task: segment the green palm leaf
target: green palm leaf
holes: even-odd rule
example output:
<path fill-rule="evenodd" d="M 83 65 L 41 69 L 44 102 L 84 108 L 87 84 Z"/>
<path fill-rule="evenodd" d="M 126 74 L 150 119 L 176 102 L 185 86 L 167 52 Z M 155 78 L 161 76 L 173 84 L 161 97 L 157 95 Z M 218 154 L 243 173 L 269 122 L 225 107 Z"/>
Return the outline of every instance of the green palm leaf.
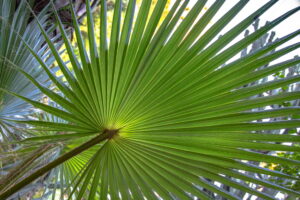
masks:
<path fill-rule="evenodd" d="M 100 44 L 96 44 L 94 26 L 90 6 L 86 0 L 89 47 L 89 51 L 85 49 L 83 40 L 77 22 L 73 19 L 79 53 L 77 57 L 59 19 L 59 26 L 74 73 L 65 64 L 40 23 L 38 24 L 53 54 L 66 81 L 47 71 L 50 79 L 59 89 L 59 93 L 49 90 L 25 71 L 21 72 L 46 95 L 60 106 L 55 107 L 37 102 L 21 95 L 9 92 L 40 109 L 67 121 L 68 123 L 44 121 L 22 121 L 40 129 L 55 131 L 64 131 L 64 135 L 56 137 L 52 135 L 30 138 L 26 141 L 52 142 L 65 140 L 64 154 L 19 182 L 1 194 L 2 198 L 9 196 L 47 171 L 61 164 L 59 173 L 66 179 L 63 188 L 70 199 L 107 199 L 109 195 L 111 199 L 189 199 L 196 197 L 203 199 L 212 199 L 207 190 L 218 196 L 230 199 L 240 198 L 218 186 L 214 181 L 265 199 L 273 199 L 274 197 L 241 183 L 248 182 L 294 195 L 299 195 L 300 193 L 272 182 L 248 175 L 248 172 L 289 179 L 298 179 L 292 176 L 255 165 L 250 162 L 262 162 L 298 166 L 300 162 L 263 153 L 263 151 L 273 151 L 300 152 L 299 146 L 281 144 L 284 142 L 299 142 L 299 136 L 276 134 L 258 133 L 263 130 L 276 130 L 299 127 L 300 120 L 290 119 L 292 115 L 299 114 L 299 107 L 271 109 L 262 111 L 254 110 L 299 99 L 300 93 L 296 91 L 273 95 L 256 97 L 264 92 L 299 82 L 299 76 L 295 76 L 247 87 L 243 86 L 300 63 L 299 57 L 263 68 L 260 68 L 300 47 L 300 43 L 292 44 L 284 48 L 276 49 L 300 34 L 299 30 L 275 41 L 241 58 L 231 61 L 231 58 L 265 34 L 274 27 L 299 10 L 299 7 L 289 11 L 231 46 L 227 46 L 255 20 L 277 1 L 271 0 L 216 40 L 220 32 L 239 12 L 247 4 L 248 0 L 241 0 L 219 20 L 204 32 L 209 22 L 225 1 L 216 1 L 202 17 L 197 17 L 207 1 L 198 1 L 182 22 L 180 18 L 189 1 L 176 1 L 168 14 L 160 25 L 160 20 L 167 1 L 159 1 L 150 13 L 150 0 L 144 0 L 136 12 L 136 0 L 130 0 L 123 20 L 120 14 L 122 1 L 116 1 L 116 5 L 110 38 L 107 37 L 107 24 L 106 1 L 101 1 L 101 21 L 100 30 Z M 30 46 L 26 45 L 46 71 L 45 62 Z M 75 156 L 84 151 L 89 152 L 85 162 L 80 163 Z M 260 120 L 285 116 L 283 121 L 260 122 Z"/>

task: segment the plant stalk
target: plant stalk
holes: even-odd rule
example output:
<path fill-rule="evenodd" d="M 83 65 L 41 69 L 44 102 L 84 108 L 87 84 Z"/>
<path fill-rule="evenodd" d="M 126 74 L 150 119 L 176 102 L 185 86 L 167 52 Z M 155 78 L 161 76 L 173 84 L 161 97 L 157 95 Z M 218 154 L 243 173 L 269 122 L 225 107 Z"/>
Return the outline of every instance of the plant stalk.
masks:
<path fill-rule="evenodd" d="M 93 138 L 85 143 L 66 153 L 62 155 L 56 159 L 32 173 L 32 174 L 22 180 L 1 193 L 0 196 L 0 200 L 5 199 L 7 198 L 19 190 L 32 182 L 47 172 L 73 157 L 74 157 L 82 152 L 103 141 L 110 138 L 112 133 L 109 131 L 103 131 L 103 133 Z"/>
<path fill-rule="evenodd" d="M 21 172 L 26 170 L 33 162 L 41 156 L 47 151 L 53 147 L 53 145 L 51 144 L 47 144 L 42 146 L 35 151 L 26 159 L 11 171 L 6 177 L 1 180 L 0 181 L 0 190 L 2 190 L 4 189 L 19 176 Z"/>

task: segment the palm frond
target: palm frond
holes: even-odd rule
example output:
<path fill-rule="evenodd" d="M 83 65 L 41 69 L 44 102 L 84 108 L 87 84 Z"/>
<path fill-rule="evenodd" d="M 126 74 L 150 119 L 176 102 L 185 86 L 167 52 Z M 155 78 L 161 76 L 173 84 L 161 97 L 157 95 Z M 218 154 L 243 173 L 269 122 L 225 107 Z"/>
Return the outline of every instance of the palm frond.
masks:
<path fill-rule="evenodd" d="M 74 73 L 67 67 L 44 29 L 40 20 L 36 21 L 65 79 L 65 82 L 49 71 L 44 59 L 29 45 L 25 45 L 47 72 L 50 80 L 59 88 L 59 92 L 48 90 L 37 80 L 24 70 L 23 72 L 34 85 L 61 107 L 55 107 L 41 103 L 14 92 L 9 92 L 40 109 L 67 121 L 67 124 L 45 121 L 26 121 L 31 125 L 53 131 L 64 131 L 65 136 L 60 137 L 36 138 L 36 140 L 69 140 L 69 145 L 76 146 L 45 166 L 2 193 L 0 197 L 7 197 L 42 174 L 63 163 L 60 167 L 75 166 L 77 153 L 88 152 L 93 145 L 93 154 L 84 165 L 79 165 L 81 170 L 75 170 L 72 175 L 60 171 L 69 186 L 61 188 L 68 194 L 69 199 L 107 199 L 109 195 L 111 199 L 190 199 L 194 197 L 209 199 L 219 196 L 229 199 L 239 199 L 239 197 L 213 183 L 219 183 L 264 199 L 275 198 L 243 183 L 247 182 L 295 195 L 300 193 L 272 182 L 248 175 L 247 172 L 288 179 L 298 179 L 293 176 L 261 167 L 249 162 L 263 162 L 299 166 L 299 161 L 262 153 L 266 151 L 300 152 L 300 147 L 292 145 L 299 140 L 299 136 L 277 134 L 257 133 L 263 130 L 276 130 L 299 127 L 300 121 L 290 117 L 299 113 L 299 107 L 269 109 L 270 106 L 299 99 L 300 92 L 296 91 L 266 96 L 256 96 L 266 91 L 294 84 L 300 80 L 299 75 L 246 87 L 243 86 L 300 63 L 299 57 L 262 68 L 271 62 L 299 48 L 300 43 L 294 43 L 281 49 L 281 45 L 300 35 L 299 30 L 278 39 L 261 48 L 233 61 L 232 58 L 284 20 L 299 11 L 299 7 L 291 10 L 233 44 L 229 44 L 261 15 L 277 1 L 271 0 L 220 37 L 219 33 L 240 11 L 247 4 L 248 0 L 241 0 L 209 28 L 209 22 L 225 1 L 217 1 L 199 18 L 199 12 L 205 5 L 206 1 L 198 1 L 183 20 L 179 19 L 189 2 L 177 0 L 161 24 L 160 22 L 167 0 L 157 1 L 154 10 L 150 12 L 150 0 L 144 0 L 136 12 L 136 0 L 130 0 L 123 20 L 120 14 L 121 2 L 117 0 L 110 38 L 107 37 L 107 26 L 106 1 L 101 1 L 101 22 L 100 31 L 100 44 L 96 44 L 94 26 L 89 2 L 86 1 L 89 49 L 85 49 L 83 40 L 76 20 L 74 20 L 75 33 L 80 55 L 76 56 L 58 16 L 59 26 Z M 267 121 L 276 117 L 285 117 L 280 121 Z M 96 136 L 91 141 L 87 135 Z M 260 108 L 268 109 L 263 111 L 254 111 Z M 288 146 L 282 142 L 288 142 L 293 144 Z M 74 9 L 70 8 L 74 17 Z"/>
<path fill-rule="evenodd" d="M 29 46 L 40 56 L 44 59 L 48 66 L 55 61 L 49 56 L 49 52 L 44 44 L 45 40 L 42 36 L 38 26 L 36 24 L 36 20 L 34 20 L 29 23 L 30 15 L 30 10 L 28 10 L 25 1 L 20 2 L 20 4 L 16 7 L 16 1 L 8 1 L 6 0 L 1 2 L 0 6 L 0 38 L 1 42 L 0 65 L 0 118 L 2 126 L 1 130 L 1 134 L 4 139 L 12 136 L 2 127 L 7 126 L 11 128 L 16 125 L 4 119 L 17 119 L 21 117 L 24 117 L 30 113 L 30 109 L 32 106 L 18 98 L 6 94 L 3 89 L 15 92 L 30 99 L 36 100 L 41 97 L 41 92 L 25 77 L 15 68 L 19 68 L 28 73 L 36 80 L 48 86 L 47 82 L 48 78 L 39 66 L 39 64 L 21 41 L 21 38 L 26 41 Z M 47 7 L 37 16 L 44 29 L 48 24 L 46 23 L 47 17 Z M 52 31 L 52 27 L 47 27 L 48 31 Z"/>

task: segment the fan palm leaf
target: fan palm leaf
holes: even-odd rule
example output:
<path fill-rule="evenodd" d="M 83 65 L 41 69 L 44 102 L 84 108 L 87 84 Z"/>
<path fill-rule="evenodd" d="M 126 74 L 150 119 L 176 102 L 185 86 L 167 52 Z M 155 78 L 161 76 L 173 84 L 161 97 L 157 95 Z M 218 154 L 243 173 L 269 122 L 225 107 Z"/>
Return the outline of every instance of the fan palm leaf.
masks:
<path fill-rule="evenodd" d="M 73 47 L 67 38 L 62 24 L 58 18 L 59 25 L 73 71 L 68 68 L 40 23 L 38 25 L 66 81 L 63 81 L 49 70 L 43 58 L 23 40 L 24 43 L 46 72 L 54 85 L 58 88 L 59 92 L 50 90 L 24 70 L 19 69 L 30 81 L 59 106 L 55 107 L 35 101 L 13 91 L 6 91 L 42 110 L 63 119 L 69 123 L 46 121 L 21 121 L 39 129 L 62 132 L 64 134 L 32 137 L 27 140 L 52 143 L 63 140 L 65 146 L 62 155 L 6 190 L 0 196 L 7 197 L 48 171 L 60 165 L 65 169 L 69 166 L 76 166 L 76 156 L 82 152 L 93 152 L 86 163 L 67 175 L 70 169 L 60 173 L 65 174 L 67 187 L 62 188 L 68 195 L 69 199 L 108 199 L 161 199 L 189 199 L 196 197 L 203 199 L 212 199 L 207 190 L 216 195 L 229 199 L 240 199 L 238 197 L 215 184 L 217 182 L 265 199 L 275 198 L 243 183 L 247 182 L 299 196 L 299 192 L 247 174 L 249 172 L 288 179 L 298 178 L 253 164 L 249 161 L 294 165 L 300 165 L 298 161 L 263 153 L 263 151 L 276 151 L 299 152 L 300 148 L 292 144 L 299 141 L 299 136 L 289 135 L 258 133 L 263 130 L 274 130 L 299 127 L 299 121 L 290 117 L 299 113 L 299 107 L 258 110 L 254 109 L 299 99 L 300 93 L 296 91 L 268 96 L 255 97 L 263 92 L 299 82 L 299 76 L 285 78 L 247 87 L 243 86 L 300 63 L 300 58 L 295 58 L 261 68 L 273 61 L 299 48 L 300 42 L 281 48 L 279 47 L 299 35 L 299 29 L 239 59 L 231 60 L 238 53 L 290 16 L 297 12 L 299 8 L 292 9 L 241 40 L 231 45 L 232 41 L 277 1 L 271 0 L 247 17 L 223 35 L 218 38 L 220 32 L 240 11 L 249 1 L 241 0 L 210 27 L 209 23 L 225 1 L 217 1 L 199 18 L 199 12 L 205 5 L 207 1 L 198 1 L 182 21 L 181 17 L 189 2 L 177 0 L 160 25 L 160 20 L 166 4 L 166 0 L 158 1 L 153 11 L 150 12 L 151 0 L 143 0 L 137 12 L 136 0 L 130 0 L 127 8 L 125 18 L 121 19 L 121 1 L 117 0 L 115 8 L 110 38 L 107 37 L 107 28 L 106 1 L 101 1 L 101 21 L 100 30 L 100 44 L 96 44 L 91 8 L 86 0 L 89 50 L 86 50 L 77 22 L 73 19 L 79 55 L 75 55 Z M 286 117 L 281 121 L 257 121 L 277 117 Z M 287 141 L 293 145 L 281 144 Z M 74 11 L 71 7 L 72 14 L 74 19 Z"/>
<path fill-rule="evenodd" d="M 37 52 L 38 55 L 42 57 L 47 64 L 53 63 L 54 59 L 49 56 L 49 52 L 44 44 L 45 40 L 42 36 L 38 26 L 36 24 L 36 19 L 29 23 L 30 11 L 26 8 L 27 6 L 23 0 L 17 7 L 16 5 L 16 1 L 9 1 L 5 0 L 0 2 L 0 38 L 1 42 L 0 65 L 0 88 L 13 91 L 30 99 L 38 99 L 42 94 L 29 80 L 16 70 L 16 66 L 29 73 L 38 81 L 45 84 L 48 79 L 43 70 L 39 67 L 39 63 L 34 58 L 28 50 L 22 43 L 20 37 L 22 37 L 33 50 Z M 4 93 L 2 89 L 0 92 L 0 130 L 2 139 L 6 140 L 6 139 L 10 140 L 13 135 L 8 133 L 14 132 L 13 127 L 16 125 L 6 119 L 16 119 L 29 114 L 30 112 L 31 105 L 19 99 Z M 44 9 L 37 17 L 44 28 L 47 26 L 46 20 L 47 18 L 47 9 Z M 48 31 L 50 31 L 52 27 L 48 27 Z"/>
<path fill-rule="evenodd" d="M 45 63 L 50 66 L 54 60 L 45 44 L 45 40 L 35 21 L 38 19 L 42 26 L 47 29 L 47 33 L 53 32 L 54 26 L 46 22 L 49 18 L 48 7 L 41 9 L 36 19 L 33 18 L 29 9 L 25 1 L 16 2 L 15 0 L 11 1 L 5 0 L 0 2 L 0 45 L 1 47 L 0 60 L 0 141 L 1 161 L 0 190 L 9 187 L 17 180 L 25 175 L 37 166 L 43 165 L 51 153 L 54 145 L 36 145 L 32 144 L 28 145 L 18 145 L 17 142 L 30 134 L 25 130 L 26 126 L 21 126 L 12 120 L 25 119 L 32 117 L 33 106 L 17 98 L 3 92 L 3 88 L 25 96 L 30 99 L 40 100 L 42 96 L 42 92 L 15 68 L 17 68 L 30 74 L 36 80 L 48 86 L 49 85 L 48 78 L 28 49 L 21 41 L 24 40 L 40 56 L 44 59 Z M 34 1 L 29 1 L 31 7 Z M 56 46 L 59 45 L 56 41 Z M 55 41 L 57 38 L 53 38 Z"/>

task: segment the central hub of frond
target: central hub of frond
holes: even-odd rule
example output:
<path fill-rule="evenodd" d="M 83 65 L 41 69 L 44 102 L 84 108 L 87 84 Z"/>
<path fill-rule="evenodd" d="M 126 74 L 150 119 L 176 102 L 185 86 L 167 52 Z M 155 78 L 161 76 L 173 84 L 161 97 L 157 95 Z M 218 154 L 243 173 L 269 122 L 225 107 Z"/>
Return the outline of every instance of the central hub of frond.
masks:
<path fill-rule="evenodd" d="M 102 132 L 105 133 L 109 134 L 108 135 L 108 139 L 112 139 L 115 135 L 118 135 L 119 131 L 119 129 L 106 129 Z"/>

